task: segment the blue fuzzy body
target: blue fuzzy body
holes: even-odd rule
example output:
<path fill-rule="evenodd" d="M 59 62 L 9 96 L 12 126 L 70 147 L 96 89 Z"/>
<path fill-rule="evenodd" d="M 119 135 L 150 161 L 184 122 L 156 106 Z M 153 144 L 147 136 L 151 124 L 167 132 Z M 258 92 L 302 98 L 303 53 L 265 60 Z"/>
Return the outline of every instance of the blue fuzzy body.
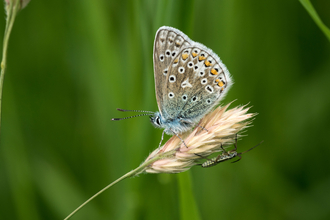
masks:
<path fill-rule="evenodd" d="M 185 118 L 184 119 L 180 117 L 166 119 L 158 112 L 157 112 L 150 118 L 151 122 L 156 128 L 160 128 L 164 129 L 165 133 L 169 135 L 177 134 L 181 134 L 191 129 L 199 120 L 199 118 L 194 118 L 194 120 L 189 119 Z"/>

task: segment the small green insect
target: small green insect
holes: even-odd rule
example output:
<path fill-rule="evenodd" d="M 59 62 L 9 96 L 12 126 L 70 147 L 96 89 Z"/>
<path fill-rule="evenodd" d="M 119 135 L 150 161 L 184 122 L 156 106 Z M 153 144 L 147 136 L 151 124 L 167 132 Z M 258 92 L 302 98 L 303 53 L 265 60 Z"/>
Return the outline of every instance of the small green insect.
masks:
<path fill-rule="evenodd" d="M 200 165 L 204 168 L 211 167 L 216 165 L 222 162 L 232 159 L 236 157 L 239 157 L 239 159 L 231 163 L 233 163 L 237 162 L 241 159 L 241 155 L 253 149 L 262 143 L 264 141 L 262 141 L 258 144 L 250 149 L 241 153 L 237 153 L 237 137 L 236 139 L 236 143 L 234 144 L 235 148 L 233 150 L 227 151 L 221 146 L 222 151 L 223 149 L 223 153 L 211 159 L 206 158 L 202 156 L 204 158 L 208 160 L 201 164 Z M 200 156 L 202 155 L 197 155 Z"/>

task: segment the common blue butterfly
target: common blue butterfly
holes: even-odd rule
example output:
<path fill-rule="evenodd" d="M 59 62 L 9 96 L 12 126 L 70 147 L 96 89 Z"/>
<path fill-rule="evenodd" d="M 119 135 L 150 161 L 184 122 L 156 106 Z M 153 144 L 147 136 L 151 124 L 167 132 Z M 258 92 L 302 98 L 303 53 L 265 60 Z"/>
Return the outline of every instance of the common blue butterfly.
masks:
<path fill-rule="evenodd" d="M 164 129 L 163 133 L 172 134 L 178 135 L 187 131 L 194 127 L 200 119 L 212 109 L 227 93 L 233 83 L 230 73 L 217 55 L 212 50 L 201 44 L 193 41 L 186 35 L 179 30 L 172 27 L 163 26 L 158 29 L 154 43 L 153 59 L 154 67 L 155 89 L 159 112 L 155 112 L 134 110 L 129 110 L 117 109 L 121 111 L 127 111 L 144 112 L 144 114 L 123 118 L 115 118 L 111 120 L 120 120 L 149 114 L 151 122 L 155 127 Z"/>

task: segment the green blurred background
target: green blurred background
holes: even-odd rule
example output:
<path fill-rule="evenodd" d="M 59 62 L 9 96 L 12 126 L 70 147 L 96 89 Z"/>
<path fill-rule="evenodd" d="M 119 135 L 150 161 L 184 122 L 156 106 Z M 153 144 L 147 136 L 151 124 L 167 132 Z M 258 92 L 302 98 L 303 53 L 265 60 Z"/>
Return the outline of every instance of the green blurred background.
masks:
<path fill-rule="evenodd" d="M 110 120 L 114 117 L 123 117 L 131 114 L 116 112 L 116 108 L 138 109 L 156 111 L 157 107 L 154 89 L 152 54 L 154 37 L 157 29 L 164 24 L 181 30 L 193 40 L 203 43 L 219 55 L 233 76 L 235 83 L 223 103 L 236 100 L 232 106 L 250 103 L 253 107 L 250 112 L 259 112 L 252 127 L 248 129 L 247 136 L 237 143 L 241 152 L 264 140 L 262 145 L 245 155 L 239 163 L 232 164 L 228 162 L 208 169 L 193 167 L 189 172 L 193 188 L 191 192 L 195 198 L 201 219 L 330 219 L 330 43 L 298 1 L 256 1 L 234 0 L 210 1 L 201 0 L 191 1 L 139 1 L 77 0 L 33 1 L 17 16 L 10 41 L 8 57 L 8 67 L 4 85 L 0 156 L 0 219 L 62 219 L 88 198 L 109 183 L 138 166 L 159 143 L 162 131 L 154 129 L 146 116 L 119 122 Z M 143 174 L 138 177 L 125 180 L 104 193 L 75 215 L 72 219 L 161 219 L 182 219 L 178 178 L 181 174 Z M 330 26 L 330 0 L 312 0 L 313 5 L 326 25 Z M 2 35 L 6 21 L 2 19 L 0 30 Z"/>

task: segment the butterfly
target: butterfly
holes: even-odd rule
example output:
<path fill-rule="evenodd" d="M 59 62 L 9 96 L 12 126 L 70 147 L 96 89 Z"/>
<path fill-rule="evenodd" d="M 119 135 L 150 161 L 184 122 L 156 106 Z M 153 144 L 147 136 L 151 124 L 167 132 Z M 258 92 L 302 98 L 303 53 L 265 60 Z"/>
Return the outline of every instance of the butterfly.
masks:
<path fill-rule="evenodd" d="M 163 129 L 162 140 L 164 133 L 171 135 L 175 134 L 182 140 L 179 135 L 193 128 L 201 118 L 223 99 L 229 90 L 233 83 L 230 73 L 217 55 L 213 51 L 202 44 L 191 40 L 190 38 L 179 30 L 172 27 L 163 26 L 159 28 L 156 34 L 154 42 L 153 59 L 156 96 L 159 112 L 117 109 L 120 111 L 126 111 L 143 112 L 144 114 L 123 118 L 115 118 L 111 120 L 120 120 L 140 116 L 148 115 L 152 124 L 157 128 Z"/>

